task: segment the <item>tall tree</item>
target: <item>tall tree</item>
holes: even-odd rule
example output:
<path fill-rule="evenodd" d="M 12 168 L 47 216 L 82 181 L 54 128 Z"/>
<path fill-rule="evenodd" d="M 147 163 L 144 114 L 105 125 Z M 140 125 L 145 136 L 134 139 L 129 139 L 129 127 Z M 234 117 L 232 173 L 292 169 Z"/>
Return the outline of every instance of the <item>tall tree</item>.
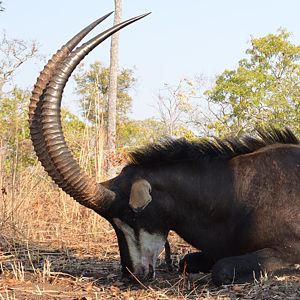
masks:
<path fill-rule="evenodd" d="M 83 115 L 89 122 L 93 131 L 93 137 L 94 141 L 92 149 L 95 149 L 96 176 L 98 180 L 103 179 L 103 171 L 108 169 L 107 165 L 102 166 L 103 160 L 103 153 L 106 149 L 106 154 L 112 156 L 105 160 L 114 162 L 116 157 L 115 153 L 112 154 L 108 153 L 106 143 L 106 133 L 108 117 L 108 94 L 109 72 L 109 68 L 105 67 L 98 61 L 96 61 L 85 71 L 81 65 L 81 67 L 75 76 L 76 90 L 80 97 L 80 103 L 83 111 Z M 136 81 L 133 75 L 133 71 L 129 69 L 123 69 L 118 73 L 117 82 L 117 111 L 116 115 L 117 127 L 123 127 L 118 130 L 118 137 L 123 136 L 121 135 L 127 131 L 123 129 L 128 118 L 128 114 L 131 108 L 132 99 L 128 92 L 132 87 Z M 115 169 L 115 164 L 109 169 Z"/>
<path fill-rule="evenodd" d="M 99 124 L 106 127 L 107 126 L 108 112 L 108 95 L 109 73 L 109 68 L 104 66 L 100 61 L 95 61 L 86 70 L 82 65 L 74 77 L 76 84 L 76 92 L 80 97 L 80 104 L 85 118 L 89 120 L 93 124 Z M 136 81 L 132 69 L 123 69 L 118 72 L 117 83 L 117 114 L 116 116 L 117 124 L 125 121 L 130 110 L 131 109 L 132 99 L 128 92 L 134 85 Z"/>
<path fill-rule="evenodd" d="M 214 87 L 206 92 L 208 101 L 219 108 L 215 122 L 211 123 L 210 127 L 214 130 L 216 134 L 222 135 L 230 133 L 239 134 L 253 130 L 255 127 L 264 126 L 270 124 L 281 127 L 288 125 L 300 133 L 300 46 L 293 44 L 290 40 L 291 34 L 285 30 L 281 29 L 275 34 L 269 34 L 261 38 L 252 38 L 251 43 L 251 47 L 246 51 L 248 57 L 239 61 L 237 69 L 233 70 L 225 70 L 217 79 Z"/>
<path fill-rule="evenodd" d="M 119 33 L 115 33 L 111 38 L 110 57 L 110 74 L 109 78 L 108 99 L 109 99 L 108 104 L 108 114 L 107 137 L 107 145 L 109 156 L 114 154 L 116 150 L 116 121 L 117 99 L 117 87 L 118 65 L 118 60 L 119 38 Z M 114 0 L 115 5 L 115 9 L 114 24 L 115 25 L 121 22 L 122 6 L 122 0 Z M 110 163 L 107 163 L 107 172 L 109 176 L 114 176 L 114 171 Z M 110 161 L 110 159 L 107 160 Z"/>

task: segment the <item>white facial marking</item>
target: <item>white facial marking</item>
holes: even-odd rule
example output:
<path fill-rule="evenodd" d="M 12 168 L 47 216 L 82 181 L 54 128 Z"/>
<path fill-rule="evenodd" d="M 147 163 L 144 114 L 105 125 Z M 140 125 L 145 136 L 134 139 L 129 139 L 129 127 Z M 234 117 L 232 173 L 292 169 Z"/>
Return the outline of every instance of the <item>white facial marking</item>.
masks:
<path fill-rule="evenodd" d="M 135 235 L 134 230 L 128 225 L 119 219 L 117 218 L 112 219 L 117 226 L 124 234 L 128 247 L 129 252 L 133 265 L 134 266 L 138 264 L 139 260 L 139 256 L 138 242 Z"/>
<path fill-rule="evenodd" d="M 133 229 L 128 225 L 119 219 L 114 217 L 113 221 L 117 226 L 124 234 L 128 247 L 129 252 L 132 262 L 134 270 L 134 273 L 139 273 L 140 270 L 146 270 L 147 274 L 149 271 L 149 265 L 152 265 L 154 272 L 155 272 L 156 261 L 158 256 L 166 241 L 166 237 L 157 233 L 156 234 L 152 234 L 148 232 L 141 228 L 137 238 Z"/>
<path fill-rule="evenodd" d="M 143 229 L 141 229 L 139 235 L 139 239 L 141 247 L 141 257 L 143 262 L 148 265 L 152 265 L 154 270 L 155 270 L 156 262 L 159 255 L 165 243 L 166 239 L 165 237 L 159 234 L 151 234 L 146 231 Z"/>

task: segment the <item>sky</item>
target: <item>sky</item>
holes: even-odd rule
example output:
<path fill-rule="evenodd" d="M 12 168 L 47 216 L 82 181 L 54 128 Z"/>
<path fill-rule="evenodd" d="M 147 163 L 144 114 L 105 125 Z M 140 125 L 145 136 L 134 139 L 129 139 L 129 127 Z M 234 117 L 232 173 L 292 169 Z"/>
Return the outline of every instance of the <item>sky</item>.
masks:
<path fill-rule="evenodd" d="M 142 119 L 156 115 L 155 105 L 158 93 L 165 83 L 175 85 L 183 78 L 193 78 L 196 74 L 211 77 L 221 73 L 226 69 L 232 69 L 236 67 L 239 60 L 245 57 L 245 52 L 249 45 L 251 37 L 261 37 L 271 33 L 275 33 L 280 28 L 285 28 L 292 33 L 292 42 L 300 45 L 300 0 L 294 0 L 184 0 L 123 0 L 123 19 L 149 12 L 153 12 L 149 16 L 122 30 L 120 38 L 119 63 L 121 68 L 130 68 L 135 70 L 135 76 L 138 81 L 132 94 L 133 98 L 133 109 L 132 118 Z M 40 51 L 47 59 L 71 37 L 92 21 L 109 12 L 114 10 L 114 1 L 110 0 L 53 0 L 49 1 L 27 0 L 2 0 L 5 11 L 0 14 L 0 30 L 5 30 L 9 38 L 19 38 L 38 41 L 40 45 Z M 31 87 L 43 66 L 42 62 L 29 62 L 21 68 L 14 79 L 14 83 L 22 87 Z M 109 65 L 109 40 L 92 52 L 84 61 L 86 65 L 98 60 L 102 61 L 105 65 Z M 67 87 L 63 103 L 75 112 L 78 108 L 78 101 L 73 91 L 74 87 L 71 80 Z M 91 37 L 112 25 L 113 16 L 92 31 L 88 36 Z"/>

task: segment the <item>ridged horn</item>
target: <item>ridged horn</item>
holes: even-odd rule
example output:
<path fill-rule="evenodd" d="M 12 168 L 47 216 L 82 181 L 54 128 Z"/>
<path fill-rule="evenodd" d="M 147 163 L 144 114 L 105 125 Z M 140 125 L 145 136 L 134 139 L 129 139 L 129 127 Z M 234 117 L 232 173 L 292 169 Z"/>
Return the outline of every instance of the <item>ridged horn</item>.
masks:
<path fill-rule="evenodd" d="M 41 115 L 41 110 L 42 102 L 40 99 L 52 76 L 54 71 L 57 67 L 71 52 L 88 33 L 99 24 L 112 14 L 111 12 L 93 22 L 78 33 L 63 46 L 52 57 L 41 72 L 37 80 L 33 90 L 30 100 L 28 116 L 29 114 L 29 123 L 31 138 L 33 143 L 34 149 L 41 163 L 44 167 L 51 177 L 55 178 L 55 181 L 62 183 L 62 179 L 59 173 L 56 171 L 52 162 L 46 151 L 45 143 L 44 138 L 42 134 Z"/>
<path fill-rule="evenodd" d="M 63 90 L 71 74 L 75 68 L 85 56 L 103 41 L 122 28 L 144 17 L 149 14 L 145 14 L 128 20 L 116 25 L 100 34 L 95 37 L 72 52 L 60 65 L 54 73 L 48 85 L 45 93 L 43 97 L 42 112 L 42 128 L 47 151 L 55 168 L 63 179 L 63 183 L 59 185 L 62 189 L 74 198 L 78 202 L 87 207 L 91 208 L 104 217 L 107 211 L 111 205 L 115 198 L 115 193 L 106 188 L 100 184 L 83 172 L 73 157 L 66 143 L 62 130 L 60 112 L 61 101 Z"/>

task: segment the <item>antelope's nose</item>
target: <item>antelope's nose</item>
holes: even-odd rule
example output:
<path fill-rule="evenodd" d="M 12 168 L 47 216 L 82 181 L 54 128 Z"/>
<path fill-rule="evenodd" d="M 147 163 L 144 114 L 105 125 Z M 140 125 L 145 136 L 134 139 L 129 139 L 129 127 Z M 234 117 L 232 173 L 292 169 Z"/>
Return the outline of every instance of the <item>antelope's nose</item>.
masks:
<path fill-rule="evenodd" d="M 144 280 L 148 280 L 153 279 L 154 275 L 154 269 L 152 265 L 150 263 L 148 267 L 144 266 L 141 265 L 136 271 L 135 274 L 138 278 L 140 278 Z"/>

